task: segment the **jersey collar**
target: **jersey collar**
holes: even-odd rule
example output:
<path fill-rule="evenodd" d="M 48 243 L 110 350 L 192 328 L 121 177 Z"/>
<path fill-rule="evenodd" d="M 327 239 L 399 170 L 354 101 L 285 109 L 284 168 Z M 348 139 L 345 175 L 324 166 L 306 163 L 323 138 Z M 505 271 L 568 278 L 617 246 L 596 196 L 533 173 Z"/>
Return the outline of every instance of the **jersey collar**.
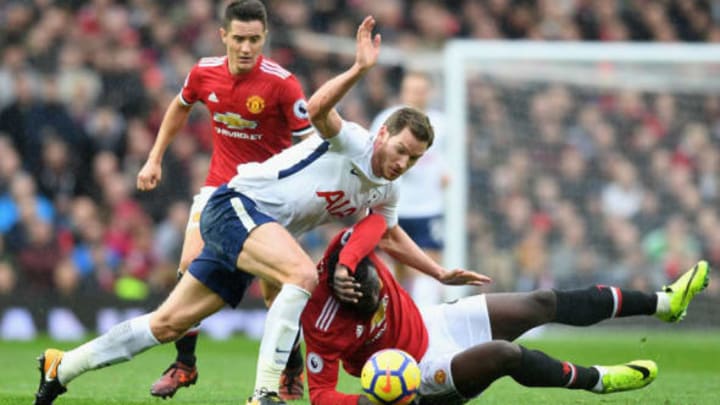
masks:
<path fill-rule="evenodd" d="M 228 75 L 233 78 L 234 81 L 242 81 L 254 76 L 260 71 L 260 67 L 264 59 L 264 55 L 260 54 L 257 59 L 256 63 L 253 67 L 250 72 L 235 75 L 231 73 L 228 65 L 229 59 L 226 54 L 225 59 L 225 67 Z"/>

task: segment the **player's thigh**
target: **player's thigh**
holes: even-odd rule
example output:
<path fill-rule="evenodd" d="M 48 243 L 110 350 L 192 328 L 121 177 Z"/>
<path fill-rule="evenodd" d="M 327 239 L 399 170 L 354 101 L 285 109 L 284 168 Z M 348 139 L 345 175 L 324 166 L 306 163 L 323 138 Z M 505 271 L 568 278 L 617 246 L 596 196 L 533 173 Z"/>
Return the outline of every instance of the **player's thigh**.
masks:
<path fill-rule="evenodd" d="M 193 259 L 195 259 L 202 251 L 204 244 L 199 227 L 186 229 L 185 237 L 182 248 L 180 263 L 178 271 L 184 273 L 188 268 Z"/>
<path fill-rule="evenodd" d="M 538 290 L 533 292 L 511 293 L 494 293 L 486 295 L 487 305 L 492 331 L 494 339 L 514 340 L 532 328 L 549 322 L 553 319 L 555 311 L 555 294 L 549 290 Z"/>
<path fill-rule="evenodd" d="M 288 231 L 277 222 L 268 222 L 257 227 L 248 236 L 237 259 L 237 267 L 267 281 L 272 284 L 279 285 L 290 283 L 312 291 L 317 283 L 317 274 L 312 260 Z"/>
<path fill-rule="evenodd" d="M 200 230 L 200 220 L 202 212 L 216 188 L 216 187 L 203 186 L 193 199 L 185 231 L 185 237 L 181 254 L 179 270 L 184 273 L 189 266 L 190 262 L 200 254 L 204 245 Z"/>

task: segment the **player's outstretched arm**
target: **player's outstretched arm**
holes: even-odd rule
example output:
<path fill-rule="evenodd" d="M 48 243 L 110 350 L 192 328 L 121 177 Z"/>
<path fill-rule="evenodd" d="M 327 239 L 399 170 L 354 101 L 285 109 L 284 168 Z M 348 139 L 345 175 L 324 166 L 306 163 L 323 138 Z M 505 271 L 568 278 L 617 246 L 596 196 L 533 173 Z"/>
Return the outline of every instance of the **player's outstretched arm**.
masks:
<path fill-rule="evenodd" d="M 308 112 L 313 124 L 323 138 L 331 138 L 339 132 L 341 125 L 341 118 L 334 107 L 365 73 L 376 64 L 379 54 L 381 39 L 380 34 L 371 35 L 375 24 L 375 19 L 368 15 L 358 27 L 356 39 L 356 58 L 354 64 L 347 70 L 322 85 L 311 97 L 308 103 Z"/>
<path fill-rule="evenodd" d="M 187 121 L 191 108 L 181 103 L 178 96 L 175 97 L 168 107 L 163 118 L 157 137 L 150 152 L 147 160 L 137 175 L 137 188 L 142 191 L 148 191 L 154 189 L 160 183 L 162 176 L 162 171 L 161 167 L 162 161 L 165 151 L 178 132 L 183 128 Z"/>
<path fill-rule="evenodd" d="M 456 269 L 450 270 L 446 269 L 429 257 L 405 232 L 401 227 L 396 225 L 388 230 L 383 237 L 379 246 L 394 259 L 405 265 L 416 269 L 430 276 L 447 285 L 473 285 L 480 286 L 492 281 L 489 277 L 475 272 L 463 269 Z"/>

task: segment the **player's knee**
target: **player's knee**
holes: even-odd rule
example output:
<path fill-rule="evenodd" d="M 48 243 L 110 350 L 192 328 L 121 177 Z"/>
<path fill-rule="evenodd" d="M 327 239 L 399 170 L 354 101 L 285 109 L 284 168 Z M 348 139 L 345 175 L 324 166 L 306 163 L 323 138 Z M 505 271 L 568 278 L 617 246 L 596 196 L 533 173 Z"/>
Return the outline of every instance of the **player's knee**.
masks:
<path fill-rule="evenodd" d="M 159 342 L 164 343 L 176 340 L 183 336 L 186 331 L 190 329 L 194 325 L 185 323 L 170 314 L 166 314 L 155 312 L 150 320 L 150 324 L 151 332 Z"/>
<path fill-rule="evenodd" d="M 488 344 L 492 345 L 492 352 L 495 357 L 496 355 L 496 361 L 504 370 L 511 370 L 517 368 L 521 362 L 522 352 L 520 348 L 517 344 L 503 340 L 496 340 L 489 343 Z"/>
<path fill-rule="evenodd" d="M 531 301 L 531 306 L 537 310 L 543 321 L 547 322 L 551 321 L 554 317 L 556 306 L 556 294 L 551 290 L 537 290 L 529 293 L 529 298 Z"/>
<path fill-rule="evenodd" d="M 311 293 L 316 287 L 319 281 L 317 271 L 314 266 L 306 266 L 298 266 L 289 279 L 288 282 L 302 288 Z"/>

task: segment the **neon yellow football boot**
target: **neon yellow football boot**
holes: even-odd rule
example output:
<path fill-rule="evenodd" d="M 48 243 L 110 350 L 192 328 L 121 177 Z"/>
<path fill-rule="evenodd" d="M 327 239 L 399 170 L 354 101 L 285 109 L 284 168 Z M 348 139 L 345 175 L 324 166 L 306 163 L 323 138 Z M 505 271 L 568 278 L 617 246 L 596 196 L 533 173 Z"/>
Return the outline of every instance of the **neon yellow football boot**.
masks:
<path fill-rule="evenodd" d="M 657 376 L 658 370 L 656 363 L 650 360 L 636 360 L 622 365 L 608 366 L 593 366 L 600 372 L 600 376 L 602 383 L 601 391 L 593 391 L 602 394 L 619 392 L 638 389 L 642 388 L 653 382 Z"/>
<path fill-rule="evenodd" d="M 710 279 L 709 275 L 710 269 L 707 261 L 701 260 L 693 267 L 687 271 L 671 285 L 663 287 L 662 291 L 668 295 L 670 300 L 670 306 L 669 311 L 655 314 L 657 317 L 666 322 L 677 322 L 683 319 L 687 312 L 687 307 L 696 294 L 703 290 L 708 286 Z"/>

